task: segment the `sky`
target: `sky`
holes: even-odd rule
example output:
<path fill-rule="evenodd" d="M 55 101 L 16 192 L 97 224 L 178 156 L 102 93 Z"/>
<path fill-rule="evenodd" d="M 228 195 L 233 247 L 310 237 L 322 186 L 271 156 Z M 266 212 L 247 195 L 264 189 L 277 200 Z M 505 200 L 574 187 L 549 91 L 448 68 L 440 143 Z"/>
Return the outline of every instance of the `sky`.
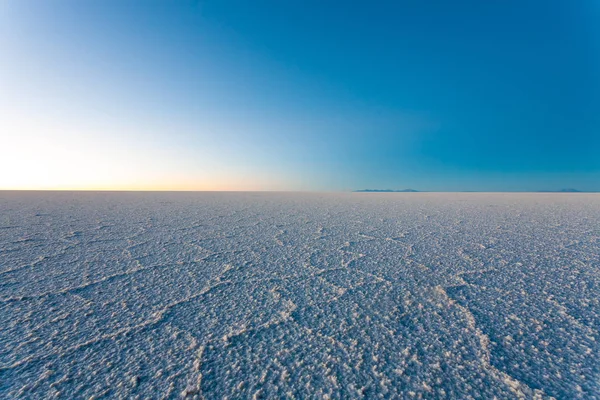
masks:
<path fill-rule="evenodd" d="M 0 3 L 0 189 L 155 190 L 299 190 L 412 189 L 435 191 L 530 191 L 572 188 L 588 191 L 600 191 L 600 2 L 595 0 L 417 1 L 362 2 L 304 1 L 241 1 L 5 0 Z"/>

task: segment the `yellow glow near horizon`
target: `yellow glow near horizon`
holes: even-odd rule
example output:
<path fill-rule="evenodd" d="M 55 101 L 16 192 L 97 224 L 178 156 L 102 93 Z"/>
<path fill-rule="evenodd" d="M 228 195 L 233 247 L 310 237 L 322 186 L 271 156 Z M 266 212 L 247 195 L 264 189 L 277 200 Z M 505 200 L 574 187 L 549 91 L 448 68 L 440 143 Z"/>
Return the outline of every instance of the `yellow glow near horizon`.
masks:
<path fill-rule="evenodd" d="M 14 116 L 0 124 L 0 134 L 0 190 L 116 190 L 135 191 L 139 190 L 158 191 L 178 190 L 185 191 L 230 191 L 285 190 L 286 186 L 273 177 L 254 171 L 243 171 L 240 166 L 228 166 L 214 157 L 203 156 L 193 157 L 188 154 L 181 154 L 174 150 L 164 149 L 151 141 L 124 135 L 107 135 L 84 126 L 58 124 L 47 120 Z"/>

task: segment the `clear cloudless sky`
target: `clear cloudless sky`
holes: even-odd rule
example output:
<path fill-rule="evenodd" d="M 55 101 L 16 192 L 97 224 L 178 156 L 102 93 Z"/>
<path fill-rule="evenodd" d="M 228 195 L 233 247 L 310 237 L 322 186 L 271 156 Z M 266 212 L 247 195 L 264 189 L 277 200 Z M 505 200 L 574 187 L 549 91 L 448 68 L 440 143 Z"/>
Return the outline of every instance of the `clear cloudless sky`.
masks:
<path fill-rule="evenodd" d="M 600 190 L 600 2 L 593 0 L 422 1 L 254 1 L 8 0 L 0 2 L 0 189 L 333 190 L 401 188 L 441 191 L 528 191 L 562 189 Z"/>

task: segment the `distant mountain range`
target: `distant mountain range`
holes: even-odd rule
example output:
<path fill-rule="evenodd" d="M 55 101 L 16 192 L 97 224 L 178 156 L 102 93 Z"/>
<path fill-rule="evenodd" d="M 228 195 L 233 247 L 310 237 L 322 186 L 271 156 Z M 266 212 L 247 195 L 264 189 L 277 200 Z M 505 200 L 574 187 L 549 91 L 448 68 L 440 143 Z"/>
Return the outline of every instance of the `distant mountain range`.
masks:
<path fill-rule="evenodd" d="M 414 189 L 403 189 L 399 190 L 389 189 L 362 189 L 360 190 L 355 190 L 354 192 L 380 193 L 406 193 L 421 192 Z M 553 190 L 542 190 L 536 191 L 539 193 L 583 193 L 585 192 L 576 189 L 570 188 L 563 188 L 565 189 Z M 471 192 L 477 192 L 475 191 L 461 191 L 466 193 Z"/>
<path fill-rule="evenodd" d="M 374 192 L 379 193 L 386 192 L 401 192 L 405 193 L 410 192 L 418 192 L 417 190 L 411 189 L 394 190 L 392 189 L 364 189 L 360 190 L 356 190 L 355 192 Z"/>
<path fill-rule="evenodd" d="M 547 193 L 580 193 L 581 191 L 576 189 L 570 188 L 565 188 L 567 189 L 553 190 L 542 190 L 538 192 Z"/>

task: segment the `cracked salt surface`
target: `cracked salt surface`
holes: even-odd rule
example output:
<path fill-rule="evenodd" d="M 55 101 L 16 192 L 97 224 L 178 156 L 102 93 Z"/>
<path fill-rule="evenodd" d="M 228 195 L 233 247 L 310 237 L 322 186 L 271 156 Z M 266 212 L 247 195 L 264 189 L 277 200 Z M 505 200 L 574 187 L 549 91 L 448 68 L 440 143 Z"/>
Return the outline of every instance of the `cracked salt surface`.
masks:
<path fill-rule="evenodd" d="M 590 194 L 416 194 L 172 193 L 51 193 L 0 192 L 0 397 L 5 398 L 252 398 L 600 398 L 600 196 Z"/>

